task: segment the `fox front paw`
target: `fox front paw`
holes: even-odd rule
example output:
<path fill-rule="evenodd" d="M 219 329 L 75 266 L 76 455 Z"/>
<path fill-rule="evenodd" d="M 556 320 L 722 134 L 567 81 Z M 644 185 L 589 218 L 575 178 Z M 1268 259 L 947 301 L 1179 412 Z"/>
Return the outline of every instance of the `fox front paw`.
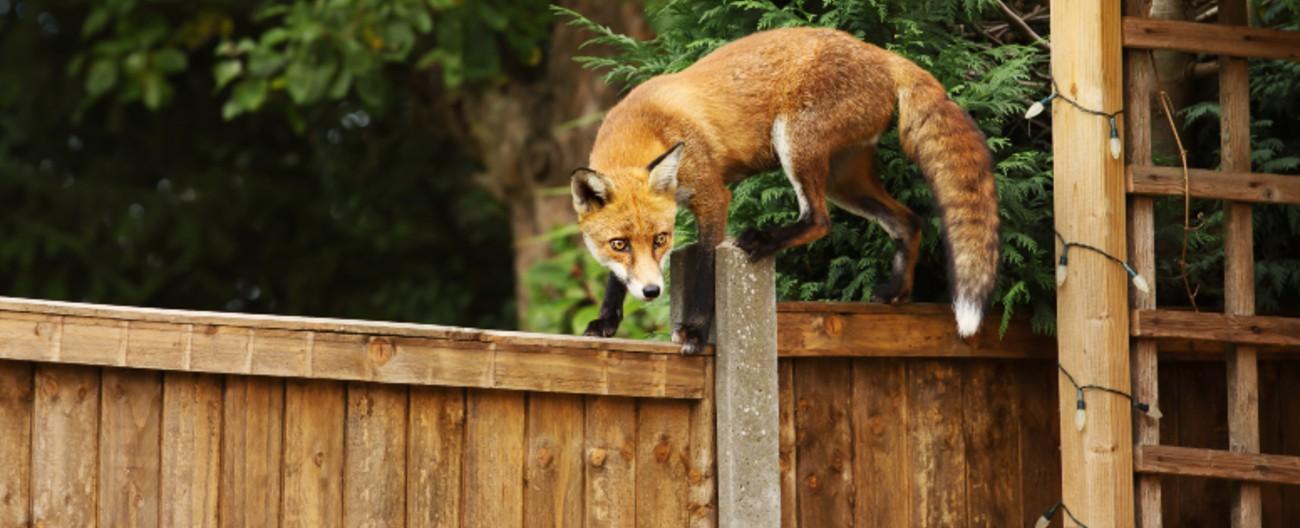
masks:
<path fill-rule="evenodd" d="M 889 304 L 895 304 L 905 302 L 910 296 L 910 291 L 902 288 L 897 281 L 892 281 L 876 286 L 873 290 L 871 300 L 874 303 Z"/>
<path fill-rule="evenodd" d="M 614 336 L 619 326 L 621 321 L 616 319 L 597 318 L 591 321 L 582 335 L 592 337 L 601 337 L 606 338 Z"/>
<path fill-rule="evenodd" d="M 681 345 L 681 355 L 695 355 L 702 352 L 707 343 L 703 337 L 703 333 L 698 329 L 691 327 L 679 327 L 672 333 L 672 341 Z"/>
<path fill-rule="evenodd" d="M 757 261 L 773 253 L 771 246 L 771 236 L 765 231 L 751 228 L 740 234 L 735 240 L 734 245 L 742 250 L 747 254 L 751 261 Z"/>

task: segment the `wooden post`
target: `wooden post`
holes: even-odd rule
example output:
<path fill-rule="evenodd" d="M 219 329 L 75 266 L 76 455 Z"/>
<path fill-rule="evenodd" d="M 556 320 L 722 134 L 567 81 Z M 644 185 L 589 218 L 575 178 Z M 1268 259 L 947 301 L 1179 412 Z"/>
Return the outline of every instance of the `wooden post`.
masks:
<path fill-rule="evenodd" d="M 1076 392 L 1063 375 L 1059 377 L 1063 501 L 1078 518 L 1092 528 L 1133 526 L 1134 512 L 1131 405 L 1125 398 L 1097 391 L 1087 393 L 1086 426 L 1079 432 L 1074 423 Z M 1108 145 L 1110 127 L 1107 118 L 1088 114 L 1060 100 L 1053 107 L 1055 227 L 1067 240 L 1090 244 L 1122 259 L 1126 254 L 1125 197 L 1122 160 L 1112 158 Z M 1119 265 L 1091 252 L 1077 249 L 1069 253 L 1068 280 L 1058 291 L 1057 322 L 1060 362 L 1082 384 L 1095 384 L 1128 391 L 1130 379 L 1127 295 L 1128 276 Z M 1063 94 L 1089 109 L 1112 112 L 1123 107 L 1120 0 L 1051 1 L 1052 73 Z"/>
<path fill-rule="evenodd" d="M 1220 169 L 1224 171 L 1249 172 L 1251 168 L 1249 92 L 1247 59 L 1220 57 L 1221 153 Z M 1228 407 L 1229 450 L 1235 452 L 1258 453 L 1260 449 L 1258 409 L 1257 355 L 1255 347 L 1228 345 L 1226 360 Z M 1252 207 L 1249 203 L 1229 203 L 1225 227 L 1225 312 L 1234 315 L 1255 315 L 1255 290 L 1253 248 Z M 1261 525 L 1261 498 L 1259 485 L 1252 483 L 1235 483 L 1231 513 L 1233 528 L 1257 527 Z M 1219 9 L 1220 24 L 1248 26 L 1246 0 L 1222 0 Z"/>
<path fill-rule="evenodd" d="M 717 520 L 720 527 L 780 526 L 780 489 L 778 377 L 776 339 L 775 271 L 773 258 L 752 264 L 744 252 L 730 244 L 717 248 L 715 265 L 716 283 L 714 398 L 716 415 Z M 672 282 L 673 321 L 680 321 L 682 293 L 691 287 L 677 273 Z M 672 270 L 687 269 L 694 252 L 693 246 L 673 252 Z"/>
<path fill-rule="evenodd" d="M 1152 117 L 1151 104 L 1153 92 L 1157 89 L 1150 52 L 1146 50 L 1128 50 L 1126 54 L 1125 81 L 1126 158 L 1130 165 L 1152 165 Z M 1155 243 L 1153 198 L 1135 195 L 1130 198 L 1128 215 L 1129 247 L 1132 265 L 1150 284 L 1155 285 Z M 1133 397 L 1158 409 L 1158 353 L 1156 340 L 1150 339 L 1134 339 L 1131 361 Z M 1136 526 L 1143 528 L 1160 528 L 1162 524 L 1162 493 L 1160 476 L 1139 474 L 1136 478 Z M 1143 414 L 1134 413 L 1134 444 L 1139 445 L 1160 445 L 1159 422 Z M 1131 289 L 1131 304 L 1134 309 L 1155 309 L 1156 293 L 1154 287 L 1148 294 Z M 1141 0 L 1125 0 L 1125 15 L 1143 17 L 1148 16 L 1149 3 Z M 1156 126 L 1168 126 L 1162 120 Z"/>

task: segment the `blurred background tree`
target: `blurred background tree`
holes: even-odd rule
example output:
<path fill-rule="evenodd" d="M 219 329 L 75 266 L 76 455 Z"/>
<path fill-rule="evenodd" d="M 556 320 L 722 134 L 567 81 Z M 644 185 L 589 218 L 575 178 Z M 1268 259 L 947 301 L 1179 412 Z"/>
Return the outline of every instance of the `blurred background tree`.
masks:
<path fill-rule="evenodd" d="M 273 2 L 102 0 L 59 2 L 0 0 L 0 268 L 0 294 L 137 305 L 420 321 L 511 328 L 525 308 L 526 291 L 514 276 L 548 253 L 536 236 L 569 220 L 568 199 L 537 192 L 541 186 L 563 184 L 571 167 L 580 164 L 601 114 L 618 93 L 569 59 L 587 37 L 551 18 L 546 0 L 352 0 Z M 576 0 L 566 3 L 632 35 L 644 32 L 639 3 Z"/>

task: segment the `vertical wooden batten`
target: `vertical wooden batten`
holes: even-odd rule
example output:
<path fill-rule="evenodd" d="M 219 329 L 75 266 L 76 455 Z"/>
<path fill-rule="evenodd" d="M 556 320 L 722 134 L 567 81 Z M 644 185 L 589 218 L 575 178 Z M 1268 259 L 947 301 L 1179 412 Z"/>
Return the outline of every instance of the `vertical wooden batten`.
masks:
<path fill-rule="evenodd" d="M 1221 151 L 1220 170 L 1246 173 L 1251 170 L 1249 95 L 1249 84 L 1246 59 L 1221 56 L 1219 80 L 1221 116 Z M 1227 345 L 1227 374 L 1229 450 L 1235 452 L 1258 453 L 1260 447 L 1258 405 L 1257 353 L 1255 347 Z M 1224 295 L 1225 312 L 1231 315 L 1254 315 L 1255 309 L 1252 209 L 1251 204 L 1228 202 L 1224 233 L 1225 269 Z M 1231 511 L 1232 527 L 1237 528 L 1261 526 L 1261 498 L 1259 484 L 1242 482 L 1234 484 Z M 1219 8 L 1220 24 L 1243 26 L 1248 25 L 1246 0 L 1221 0 Z"/>
<path fill-rule="evenodd" d="M 1127 399 L 1095 391 L 1087 395 L 1087 423 L 1081 432 L 1074 425 L 1075 390 L 1063 376 L 1059 376 L 1063 502 L 1090 528 L 1132 526 L 1134 502 L 1131 407 Z M 1126 256 L 1124 165 L 1108 153 L 1109 125 L 1105 117 L 1087 114 L 1064 102 L 1053 105 L 1055 227 L 1066 239 L 1095 246 L 1121 259 Z M 1058 291 L 1057 322 L 1060 362 L 1081 383 L 1127 389 L 1130 383 L 1127 289 L 1128 278 L 1121 267 L 1099 255 L 1075 250 L 1070 256 L 1067 281 Z M 1055 0 L 1051 1 L 1052 74 L 1063 94 L 1087 108 L 1111 112 L 1123 107 L 1120 0 L 1077 1 Z"/>
<path fill-rule="evenodd" d="M 1146 50 L 1127 50 L 1126 55 L 1125 74 L 1126 84 L 1125 89 L 1126 157 L 1130 165 L 1150 165 L 1152 161 L 1152 97 L 1158 88 L 1150 53 Z M 1133 194 L 1130 198 L 1128 211 L 1129 251 L 1133 268 L 1151 284 L 1155 285 L 1155 235 L 1153 198 Z M 1158 409 L 1158 353 L 1156 341 L 1151 339 L 1134 339 L 1131 360 L 1133 397 Z M 1158 528 L 1162 526 L 1162 493 L 1160 476 L 1139 474 L 1136 478 L 1135 502 L 1136 526 L 1143 528 Z M 1135 445 L 1156 445 L 1160 443 L 1159 422 L 1136 412 L 1133 419 Z M 1156 293 L 1154 287 L 1148 294 L 1132 289 L 1129 301 L 1134 309 L 1155 309 Z M 1125 0 L 1125 14 L 1131 17 L 1145 17 L 1149 8 L 1148 2 L 1141 0 Z M 1168 126 L 1163 121 L 1154 126 Z"/>

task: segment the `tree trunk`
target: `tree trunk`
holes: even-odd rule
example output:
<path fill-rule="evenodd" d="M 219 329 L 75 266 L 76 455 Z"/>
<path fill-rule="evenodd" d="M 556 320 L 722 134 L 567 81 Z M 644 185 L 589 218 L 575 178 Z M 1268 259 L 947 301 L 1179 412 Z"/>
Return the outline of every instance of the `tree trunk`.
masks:
<path fill-rule="evenodd" d="M 567 20 L 557 19 L 553 25 L 544 72 L 527 80 L 514 80 L 503 86 L 463 95 L 456 120 L 461 127 L 463 139 L 477 152 L 485 167 L 476 177 L 477 182 L 504 202 L 510 211 L 515 263 L 517 315 L 521 329 L 525 326 L 529 294 L 524 278 L 528 269 L 551 254 L 546 244 L 539 237 L 575 219 L 567 187 L 571 170 L 585 164 L 603 112 L 617 101 L 621 87 L 606 85 L 599 72 L 588 70 L 572 60 L 577 56 L 606 54 L 610 51 L 595 47 L 579 49 L 592 35 L 569 25 Z M 568 0 L 558 2 L 617 32 L 648 39 L 650 33 L 640 1 Z"/>

